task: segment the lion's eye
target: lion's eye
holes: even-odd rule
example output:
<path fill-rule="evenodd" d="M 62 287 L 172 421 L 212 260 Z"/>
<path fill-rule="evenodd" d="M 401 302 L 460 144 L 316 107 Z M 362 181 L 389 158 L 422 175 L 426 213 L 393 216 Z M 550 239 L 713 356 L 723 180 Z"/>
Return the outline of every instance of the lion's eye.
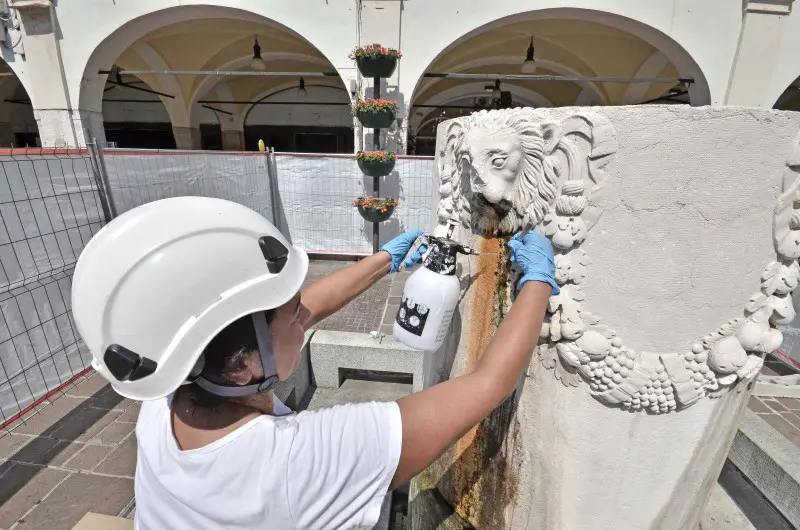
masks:
<path fill-rule="evenodd" d="M 492 160 L 492 165 L 496 168 L 502 168 L 505 163 L 506 159 L 505 157 L 497 157 Z"/>

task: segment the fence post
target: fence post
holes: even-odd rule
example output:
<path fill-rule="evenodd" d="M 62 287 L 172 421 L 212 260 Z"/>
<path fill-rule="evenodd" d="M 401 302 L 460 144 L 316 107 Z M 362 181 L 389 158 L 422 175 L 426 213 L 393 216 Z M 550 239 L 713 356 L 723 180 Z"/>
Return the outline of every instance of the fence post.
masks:
<path fill-rule="evenodd" d="M 279 212 L 278 209 L 278 188 L 277 169 L 274 165 L 274 148 L 270 147 L 263 153 L 266 158 L 266 164 L 269 187 L 270 202 L 272 214 L 272 222 L 281 233 L 284 233 L 281 225 Z"/>
<path fill-rule="evenodd" d="M 111 211 L 109 206 L 107 194 L 103 180 L 102 180 L 96 151 L 91 140 L 86 140 L 86 146 L 89 153 L 89 158 L 98 192 L 105 222 L 109 223 L 112 219 Z M 89 129 L 84 129 L 85 138 L 89 139 Z"/>
<path fill-rule="evenodd" d="M 116 218 L 118 215 L 109 179 L 104 157 L 103 148 L 99 143 L 95 137 L 92 137 L 92 143 L 97 155 L 100 171 L 100 175 L 104 186 L 106 190 L 106 195 L 110 211 L 112 218 Z"/>

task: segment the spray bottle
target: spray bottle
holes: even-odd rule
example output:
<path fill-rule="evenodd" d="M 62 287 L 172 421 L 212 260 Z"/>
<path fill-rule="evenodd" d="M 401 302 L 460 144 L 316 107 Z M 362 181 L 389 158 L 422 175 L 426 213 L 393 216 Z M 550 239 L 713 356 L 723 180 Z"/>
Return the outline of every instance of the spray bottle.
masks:
<path fill-rule="evenodd" d="M 424 259 L 423 266 L 409 277 L 406 283 L 401 304 L 396 317 L 393 330 L 394 337 L 412 348 L 428 351 L 436 351 L 445 340 L 454 313 L 460 297 L 460 282 L 456 274 L 456 257 L 458 253 L 474 255 L 478 253 L 446 237 L 426 236 L 429 250 Z"/>

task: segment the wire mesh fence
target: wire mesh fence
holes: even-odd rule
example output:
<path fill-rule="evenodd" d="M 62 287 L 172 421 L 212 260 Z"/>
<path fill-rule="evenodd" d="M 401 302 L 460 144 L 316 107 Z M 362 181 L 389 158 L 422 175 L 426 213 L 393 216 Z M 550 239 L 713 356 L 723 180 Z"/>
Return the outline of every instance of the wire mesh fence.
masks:
<path fill-rule="evenodd" d="M 374 178 L 362 175 L 353 156 L 315 156 L 276 153 L 272 158 L 279 192 L 278 225 L 284 227 L 293 244 L 311 253 L 363 254 L 372 252 L 372 223 L 363 220 L 352 203 L 356 197 L 372 195 Z M 427 229 L 431 227 L 433 206 L 433 194 L 439 190 L 433 179 L 433 161 L 427 158 L 403 157 L 397 161 L 394 171 L 386 177 L 380 177 L 380 196 L 398 199 L 399 204 L 391 218 L 379 226 L 379 245 L 404 231 L 413 228 Z"/>
<path fill-rule="evenodd" d="M 355 198 L 372 194 L 373 178 L 364 176 L 352 155 L 315 155 L 284 153 L 242 153 L 187 151 L 137 151 L 109 149 L 104 152 L 111 195 L 119 213 L 151 201 L 175 196 L 192 195 L 215 197 L 235 201 L 257 211 L 275 223 L 293 244 L 311 253 L 366 254 L 372 252 L 372 224 L 363 220 L 352 205 Z M 438 187 L 434 177 L 434 161 L 429 157 L 404 157 L 398 160 L 393 174 L 381 178 L 381 196 L 400 199 L 400 203 L 391 219 L 380 226 L 380 244 L 404 231 L 413 228 L 427 229 L 431 226 Z"/>
<path fill-rule="evenodd" d="M 220 198 L 238 202 L 260 213 L 269 219 L 274 219 L 271 195 L 272 191 L 268 177 L 265 157 L 256 153 L 240 153 L 222 152 L 140 150 L 106 149 L 103 154 L 110 187 L 110 194 L 119 214 L 141 205 L 157 200 L 180 196 L 200 196 Z"/>
<path fill-rule="evenodd" d="M 240 203 L 271 219 L 295 245 L 311 253 L 368 254 L 372 251 L 372 224 L 363 220 L 353 205 L 354 198 L 372 194 L 373 178 L 362 175 L 353 155 L 313 155 L 282 153 L 243 153 L 188 151 L 74 150 L 42 150 L 0 151 L 0 350 L 0 425 L 86 368 L 92 358 L 77 333 L 70 307 L 71 275 L 82 249 L 108 219 L 145 203 L 176 196 L 202 196 L 222 198 Z M 433 158 L 403 157 L 397 161 L 394 173 L 380 179 L 382 197 L 398 198 L 400 203 L 390 220 L 380 225 L 380 244 L 411 228 L 432 229 L 438 190 Z"/>
<path fill-rule="evenodd" d="M 80 340 L 73 321 L 70 305 L 71 275 L 81 251 L 105 220 L 99 193 L 94 162 L 87 151 L 21 150 L 20 152 L 6 151 L 0 156 L 0 314 L 0 420 L 8 419 L 85 368 L 90 359 L 88 351 Z"/>

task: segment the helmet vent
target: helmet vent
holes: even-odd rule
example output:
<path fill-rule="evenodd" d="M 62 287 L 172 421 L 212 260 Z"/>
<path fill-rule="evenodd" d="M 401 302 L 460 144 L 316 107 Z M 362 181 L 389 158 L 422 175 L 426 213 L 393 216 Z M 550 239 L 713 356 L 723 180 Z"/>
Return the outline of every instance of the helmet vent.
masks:
<path fill-rule="evenodd" d="M 263 255 L 266 260 L 269 271 L 274 274 L 280 273 L 284 267 L 288 259 L 289 250 L 282 243 L 272 236 L 264 236 L 259 239 L 259 244 Z"/>
<path fill-rule="evenodd" d="M 119 381 L 135 381 L 146 377 L 155 372 L 157 365 L 155 361 L 139 355 L 132 351 L 117 344 L 112 344 L 106 350 L 104 354 L 104 361 L 106 366 L 113 376 Z"/>

